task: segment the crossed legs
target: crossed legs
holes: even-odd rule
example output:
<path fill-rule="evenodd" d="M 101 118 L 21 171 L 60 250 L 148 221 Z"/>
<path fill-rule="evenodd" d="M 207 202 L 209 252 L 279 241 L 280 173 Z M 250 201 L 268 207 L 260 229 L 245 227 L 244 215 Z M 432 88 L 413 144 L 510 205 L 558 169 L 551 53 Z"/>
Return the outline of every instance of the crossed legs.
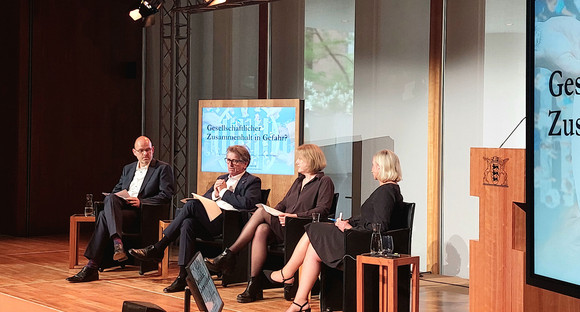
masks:
<path fill-rule="evenodd" d="M 263 227 L 267 226 L 269 231 L 269 225 L 271 221 L 270 214 L 266 212 L 263 208 L 258 208 L 253 214 L 249 221 L 247 222 L 239 236 L 235 242 L 229 248 L 233 253 L 237 253 L 240 251 L 252 241 L 256 235 L 260 236 L 262 235 Z M 257 233 L 260 226 L 261 226 L 260 233 Z"/>
<path fill-rule="evenodd" d="M 294 301 L 296 304 L 292 304 L 287 311 L 299 311 L 297 310 L 301 305 L 305 310 L 309 294 L 320 273 L 321 260 L 317 253 L 310 243 L 309 237 L 305 233 L 298 243 L 291 257 L 285 266 L 279 271 L 273 272 L 271 278 L 276 281 L 282 282 L 282 274 L 286 277 L 293 276 L 298 269 L 302 266 L 299 286 Z"/>
<path fill-rule="evenodd" d="M 105 199 L 103 212 L 99 213 L 96 223 L 95 229 L 86 249 L 84 255 L 89 260 L 82 270 L 73 276 L 67 278 L 66 280 L 73 283 L 87 282 L 94 281 L 99 279 L 98 269 L 102 262 L 107 244 L 113 242 L 114 250 L 113 259 L 121 262 L 127 259 L 122 242 L 122 237 L 123 222 L 135 219 L 137 215 L 137 210 L 126 204 L 124 200 L 115 195 L 108 195 Z"/>

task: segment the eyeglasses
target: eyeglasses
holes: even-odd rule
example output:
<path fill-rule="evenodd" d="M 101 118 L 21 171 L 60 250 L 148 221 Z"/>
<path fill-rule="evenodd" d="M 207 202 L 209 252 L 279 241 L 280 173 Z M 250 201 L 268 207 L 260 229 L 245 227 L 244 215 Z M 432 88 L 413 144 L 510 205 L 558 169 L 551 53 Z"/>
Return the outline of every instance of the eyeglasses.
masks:
<path fill-rule="evenodd" d="M 240 164 L 245 162 L 243 160 L 233 159 L 224 158 L 224 160 L 225 160 L 227 164 L 231 164 L 233 163 L 235 165 Z"/>
<path fill-rule="evenodd" d="M 133 150 L 140 154 L 144 153 L 148 153 L 152 151 L 152 149 L 151 148 L 148 148 L 144 149 L 138 149 L 140 150 L 135 149 Z"/>

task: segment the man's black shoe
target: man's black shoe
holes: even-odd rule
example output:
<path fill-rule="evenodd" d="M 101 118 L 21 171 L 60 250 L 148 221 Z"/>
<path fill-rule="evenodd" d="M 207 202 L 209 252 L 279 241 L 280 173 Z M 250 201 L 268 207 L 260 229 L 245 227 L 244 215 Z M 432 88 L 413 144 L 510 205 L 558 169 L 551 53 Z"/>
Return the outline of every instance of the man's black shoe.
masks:
<path fill-rule="evenodd" d="M 99 279 L 98 269 L 94 268 L 91 268 L 87 266 L 85 266 L 81 269 L 82 270 L 73 276 L 66 278 L 66 280 L 72 283 L 77 283 L 95 281 Z"/>
<path fill-rule="evenodd" d="M 125 252 L 124 251 L 123 244 L 121 243 L 117 244 L 114 244 L 114 251 L 113 260 L 120 262 L 126 261 L 128 258 Z"/>
<path fill-rule="evenodd" d="M 131 249 L 129 250 L 129 254 L 130 254 L 137 259 L 142 261 L 155 262 L 161 262 L 164 256 L 163 252 L 160 252 L 155 249 L 153 245 L 151 245 L 141 249 Z"/>
<path fill-rule="evenodd" d="M 178 276 L 171 285 L 163 289 L 165 290 L 162 290 L 166 293 L 170 293 L 175 292 L 184 291 L 186 286 L 187 286 L 186 279 L 182 277 Z"/>

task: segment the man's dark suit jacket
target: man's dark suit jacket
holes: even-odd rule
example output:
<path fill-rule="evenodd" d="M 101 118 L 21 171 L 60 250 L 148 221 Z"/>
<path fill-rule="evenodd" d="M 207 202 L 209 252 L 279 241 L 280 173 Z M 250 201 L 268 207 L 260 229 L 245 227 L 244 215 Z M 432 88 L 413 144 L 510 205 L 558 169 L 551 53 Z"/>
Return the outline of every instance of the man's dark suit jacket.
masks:
<path fill-rule="evenodd" d="M 230 204 L 235 208 L 239 210 L 253 210 L 257 208 L 256 204 L 260 203 L 261 199 L 261 179 L 258 177 L 245 172 L 239 180 L 234 192 L 227 190 L 221 199 Z M 211 199 L 214 190 L 213 185 L 204 195 L 204 197 Z M 227 181 L 229 174 L 220 175 L 217 179 L 223 179 Z"/>
<path fill-rule="evenodd" d="M 124 189 L 128 190 L 136 170 L 137 162 L 134 162 L 124 167 L 120 180 L 111 193 L 105 201 L 105 211 L 100 213 L 107 218 L 98 216 L 95 230 L 91 239 L 88 244 L 84 255 L 89 259 L 95 259 L 100 265 L 107 245 L 111 240 L 111 235 L 115 233 L 121 234 L 124 222 L 132 223 L 130 220 L 136 217 L 136 209 L 117 197 L 113 194 Z M 174 183 L 173 171 L 170 165 L 164 162 L 153 159 L 150 163 L 139 192 L 137 196 L 142 204 L 146 204 L 157 205 L 170 203 L 175 188 Z M 117 205 L 118 203 L 123 205 L 121 214 L 115 214 L 116 209 L 111 207 L 107 208 L 107 205 Z"/>
<path fill-rule="evenodd" d="M 142 204 L 150 204 L 152 205 L 165 204 L 170 202 L 174 193 L 175 189 L 173 171 L 170 165 L 162 161 L 152 159 L 140 189 L 138 197 Z M 123 169 L 122 175 L 119 181 L 112 191 L 114 193 L 118 192 L 124 189 L 128 190 L 135 173 L 137 164 L 137 161 L 127 165 Z"/>

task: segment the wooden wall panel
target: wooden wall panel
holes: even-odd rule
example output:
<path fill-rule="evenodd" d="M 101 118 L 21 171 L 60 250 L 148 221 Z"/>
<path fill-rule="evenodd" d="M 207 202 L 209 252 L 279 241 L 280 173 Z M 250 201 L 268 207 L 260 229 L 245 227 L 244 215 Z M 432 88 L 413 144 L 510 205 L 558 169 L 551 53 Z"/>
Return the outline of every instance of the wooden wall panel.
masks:
<path fill-rule="evenodd" d="M 18 152 L 10 150 L 18 165 L 14 172 L 18 175 L 15 183 L 18 190 L 8 208 L 17 220 L 25 219 L 25 223 L 3 233 L 22 235 L 39 235 L 68 232 L 68 216 L 74 213 L 83 213 L 84 193 L 94 193 L 97 200 L 103 197 L 97 195 L 104 191 L 110 191 L 118 180 L 123 165 L 135 159 L 130 150 L 134 140 L 141 132 L 141 25 L 132 21 L 127 14 L 137 4 L 128 0 L 107 0 L 99 2 L 63 0 L 22 1 L 31 5 L 31 14 L 26 8 L 20 11 L 21 20 L 31 20 L 30 38 L 22 30 L 15 42 L 9 44 L 21 47 L 23 54 L 30 49 L 31 63 L 24 57 L 14 61 L 23 77 L 13 77 L 21 83 L 22 96 L 12 103 L 18 107 L 18 123 L 8 127 L 16 127 Z M 28 112 L 28 96 L 31 100 Z M 29 166 L 30 175 L 25 169 Z"/>
<path fill-rule="evenodd" d="M 0 49 L 0 58 L 4 60 L 0 74 L 0 93 L 2 97 L 2 112 L 0 116 L 0 127 L 2 135 L 2 151 L 0 155 L 0 162 L 4 165 L 2 171 L 2 179 L 0 179 L 0 186 L 4 193 L 2 204 L 2 218 L 0 218 L 0 233 L 15 233 L 19 229 L 25 229 L 26 215 L 19 215 L 13 207 L 17 207 L 19 198 L 23 198 L 25 193 L 22 187 L 25 183 L 18 181 L 26 174 L 26 157 L 18 157 L 23 152 L 22 148 L 26 146 L 25 139 L 22 146 L 19 141 L 20 137 L 26 138 L 26 132 L 18 127 L 21 115 L 26 116 L 27 92 L 27 74 L 28 47 L 27 43 L 28 33 L 28 1 L 11 1 L 2 4 L 5 11 L 10 13 L 0 20 L 0 25 L 3 30 L 3 49 Z"/>
<path fill-rule="evenodd" d="M 525 285 L 525 294 L 524 311 L 529 312 L 542 312 L 547 311 L 570 312 L 576 312 L 580 311 L 580 299 L 567 296 L 529 285 Z"/>
<path fill-rule="evenodd" d="M 141 83 L 136 71 L 141 65 L 141 26 L 126 16 L 134 2 L 108 0 L 103 2 L 54 0 L 36 2 L 33 13 L 32 98 L 31 142 L 30 219 L 31 234 L 66 232 L 69 214 L 82 211 L 85 193 L 94 193 L 97 199 L 102 198 L 96 195 L 103 191 L 110 191 L 117 182 L 123 165 L 134 160 L 131 150 L 135 138 L 141 133 Z"/>
<path fill-rule="evenodd" d="M 443 24 L 444 6 L 442 0 L 431 1 L 430 24 L 429 63 L 429 92 L 428 115 L 428 158 L 427 187 L 427 253 L 426 266 L 427 270 L 437 275 L 440 269 L 441 231 L 441 173 L 442 151 L 442 88 L 443 52 L 442 48 L 443 42 Z"/>

